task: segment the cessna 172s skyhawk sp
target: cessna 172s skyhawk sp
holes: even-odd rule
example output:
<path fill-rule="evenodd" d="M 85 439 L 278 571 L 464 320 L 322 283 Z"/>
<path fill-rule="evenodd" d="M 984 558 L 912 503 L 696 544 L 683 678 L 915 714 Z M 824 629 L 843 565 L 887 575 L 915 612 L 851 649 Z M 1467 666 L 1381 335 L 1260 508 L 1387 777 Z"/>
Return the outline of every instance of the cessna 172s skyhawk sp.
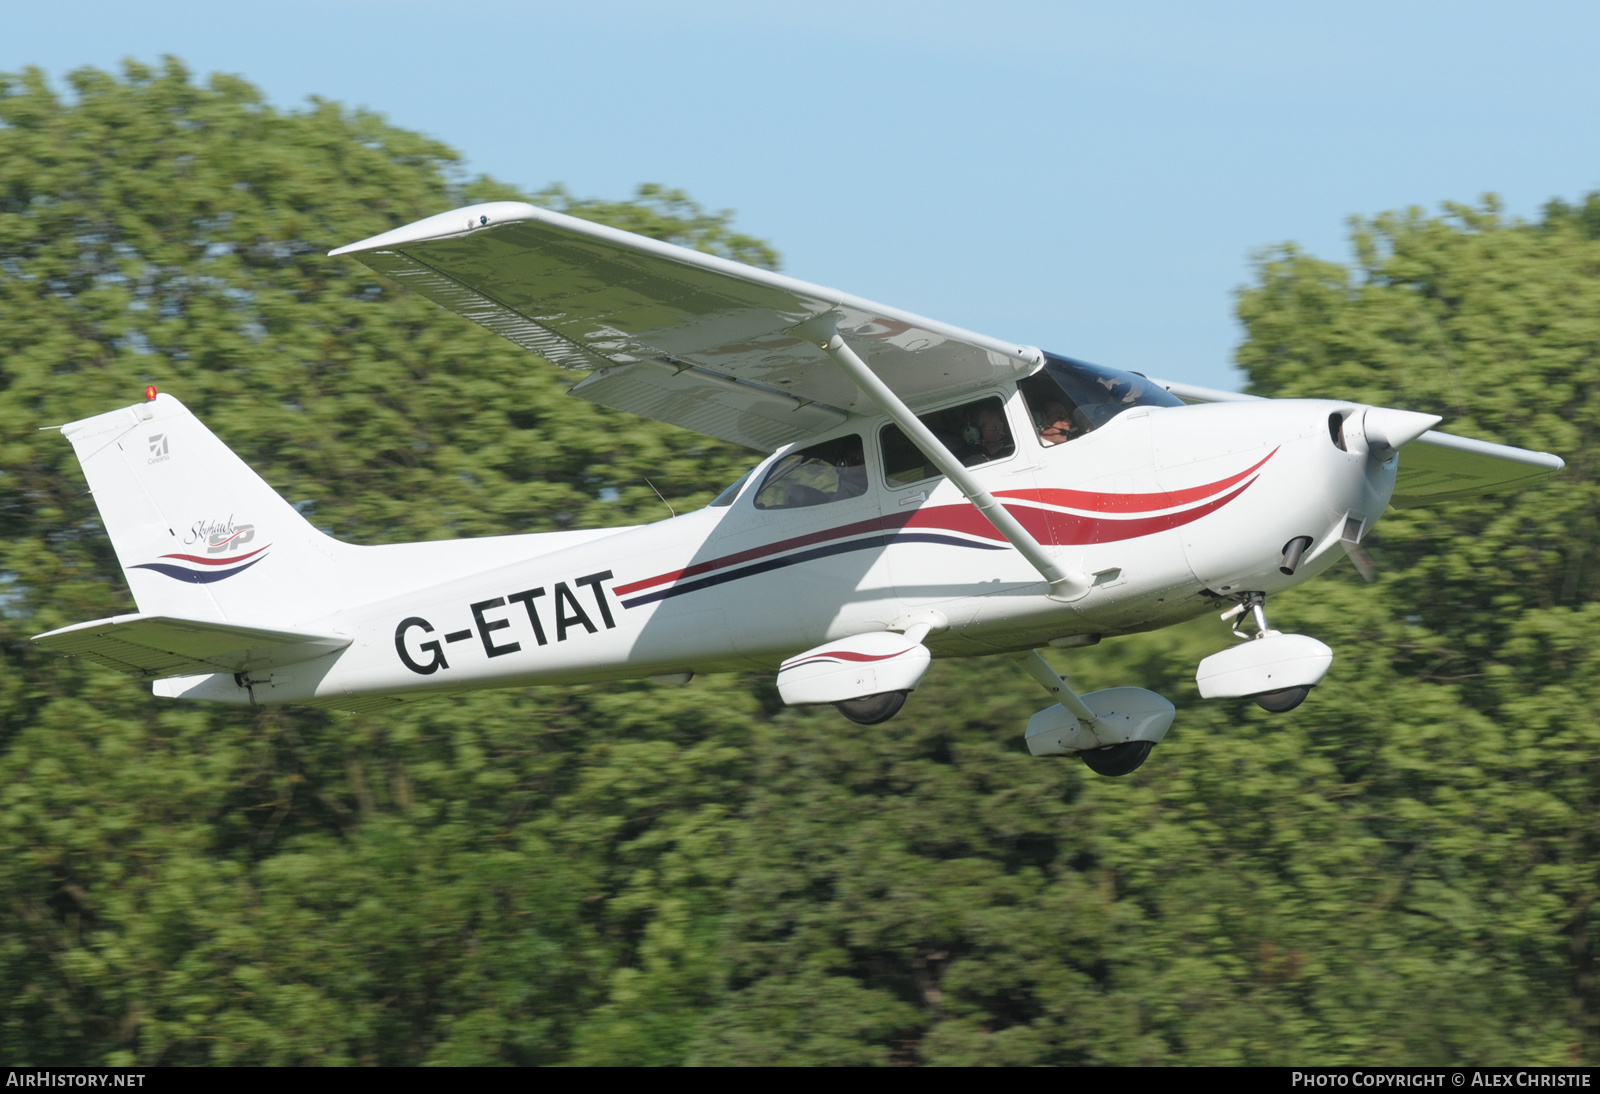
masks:
<path fill-rule="evenodd" d="M 589 371 L 570 394 L 771 453 L 703 510 L 643 526 L 364 548 L 321 535 L 176 400 L 166 395 L 61 427 L 77 454 L 140 611 L 38 635 L 41 645 L 152 678 L 156 695 L 244 703 L 313 703 L 351 711 L 477 688 L 774 668 L 787 703 L 831 703 L 863 725 L 892 717 L 922 677 L 932 656 L 1012 652 L 1057 701 L 1030 720 L 1025 739 L 1033 755 L 1076 754 L 1104 775 L 1136 769 L 1173 721 L 1174 706 L 1151 691 L 1123 686 L 1077 696 L 1037 652 L 1180 622 L 1230 602 L 1237 643 L 1199 664 L 1202 697 L 1251 697 L 1271 711 L 1295 707 L 1332 664 L 1328 646 L 1268 626 L 1265 598 L 1313 577 L 1356 546 L 1387 506 L 1476 493 L 1559 471 L 1559 457 L 1429 432 L 1438 417 L 1335 400 L 1257 400 L 1161 382 L 981 336 L 811 284 L 521 204 L 501 201 L 444 213 L 337 250 L 564 367 Z"/>

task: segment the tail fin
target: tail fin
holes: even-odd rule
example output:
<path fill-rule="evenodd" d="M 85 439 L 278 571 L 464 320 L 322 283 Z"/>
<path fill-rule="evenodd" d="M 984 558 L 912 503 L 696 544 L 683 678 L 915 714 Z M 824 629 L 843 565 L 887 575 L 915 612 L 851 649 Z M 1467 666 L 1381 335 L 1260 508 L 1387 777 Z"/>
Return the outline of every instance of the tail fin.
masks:
<path fill-rule="evenodd" d="M 336 557 L 349 549 L 317 531 L 174 397 L 163 394 L 153 400 L 68 424 L 61 430 L 73 445 L 140 613 L 189 619 L 288 625 L 326 613 L 337 600 Z"/>

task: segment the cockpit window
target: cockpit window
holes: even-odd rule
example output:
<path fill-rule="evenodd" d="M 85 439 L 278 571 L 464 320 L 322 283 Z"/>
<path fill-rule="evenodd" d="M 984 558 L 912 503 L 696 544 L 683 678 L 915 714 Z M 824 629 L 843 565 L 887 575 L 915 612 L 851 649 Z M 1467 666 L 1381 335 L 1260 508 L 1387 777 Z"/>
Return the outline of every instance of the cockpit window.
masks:
<path fill-rule="evenodd" d="M 1126 409 L 1136 406 L 1183 406 L 1179 399 L 1143 376 L 1046 353 L 1045 367 L 1019 384 L 1042 445 L 1049 446 L 1079 437 L 1098 428 Z"/>
<path fill-rule="evenodd" d="M 852 434 L 820 443 L 785 455 L 770 467 L 755 497 L 754 507 L 763 510 L 788 509 L 819 505 L 860 496 L 866 492 L 867 480 L 862 438 Z"/>
<path fill-rule="evenodd" d="M 1000 397 L 988 398 L 918 416 L 921 420 L 965 466 L 974 466 L 1011 456 L 1016 449 Z M 940 472 L 899 428 L 893 424 L 882 427 L 880 438 L 886 480 L 892 488 L 939 476 Z"/>

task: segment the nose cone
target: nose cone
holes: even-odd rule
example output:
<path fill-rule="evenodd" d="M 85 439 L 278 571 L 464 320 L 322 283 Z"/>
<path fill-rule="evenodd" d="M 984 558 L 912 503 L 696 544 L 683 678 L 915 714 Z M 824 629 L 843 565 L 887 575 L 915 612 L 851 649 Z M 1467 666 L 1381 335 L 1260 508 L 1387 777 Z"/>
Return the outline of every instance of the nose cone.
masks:
<path fill-rule="evenodd" d="M 1442 420 L 1440 416 L 1388 408 L 1370 407 L 1364 412 L 1362 429 L 1368 443 L 1369 452 L 1378 459 L 1385 460 L 1397 450 L 1419 437 Z"/>

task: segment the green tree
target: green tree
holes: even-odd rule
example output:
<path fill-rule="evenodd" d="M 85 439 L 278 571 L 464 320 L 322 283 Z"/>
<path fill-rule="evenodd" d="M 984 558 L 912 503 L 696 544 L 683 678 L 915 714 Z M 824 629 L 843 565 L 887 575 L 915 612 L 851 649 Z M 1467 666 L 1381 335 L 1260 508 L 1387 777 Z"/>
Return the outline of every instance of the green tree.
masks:
<path fill-rule="evenodd" d="M 25 638 L 43 629 L 133 609 L 67 447 L 44 427 L 132 400 L 147 382 L 178 395 L 320 524 L 342 538 L 371 542 L 632 522 L 666 515 L 649 480 L 681 506 L 701 504 L 749 465 L 747 452 L 561 396 L 571 378 L 325 251 L 469 199 L 509 196 L 504 186 L 464 178 L 448 148 L 325 102 L 284 114 L 230 76 L 199 86 L 172 60 L 156 71 L 130 64 L 120 79 L 90 69 L 72 74 L 66 102 L 35 71 L 0 79 L 0 405 L 11 427 L 0 450 L 0 638 L 9 670 L 0 676 L 0 1041 L 8 1061 L 285 1062 L 557 1061 L 586 1044 L 585 1017 L 640 1026 L 620 1053 L 654 1063 L 679 1050 L 686 1015 L 712 985 L 713 890 L 742 756 L 732 745 L 753 709 L 733 681 L 700 684 L 694 696 L 642 686 L 475 697 L 379 719 L 298 710 L 251 713 L 158 704 L 136 684 L 83 664 L 40 656 Z M 646 186 L 635 203 L 599 204 L 547 194 L 578 214 L 610 218 L 654 236 L 769 265 L 776 256 L 675 192 Z"/>

